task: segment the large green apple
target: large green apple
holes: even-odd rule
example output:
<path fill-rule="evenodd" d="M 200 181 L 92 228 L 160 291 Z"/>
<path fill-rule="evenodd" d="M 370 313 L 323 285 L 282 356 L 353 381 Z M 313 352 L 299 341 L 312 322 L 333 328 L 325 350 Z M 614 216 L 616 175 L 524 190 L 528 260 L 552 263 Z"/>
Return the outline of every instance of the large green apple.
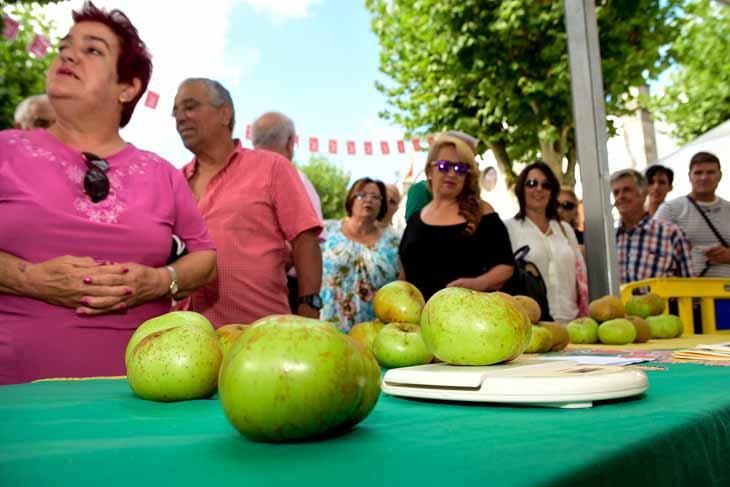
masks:
<path fill-rule="evenodd" d="M 149 334 L 140 341 L 131 352 L 127 366 L 127 379 L 132 390 L 143 399 L 159 401 L 176 401 L 211 397 L 216 389 L 218 373 L 222 358 L 222 352 L 216 334 L 192 325 L 183 325 L 157 331 Z"/>
<path fill-rule="evenodd" d="M 358 323 L 352 326 L 348 333 L 350 337 L 365 345 L 368 350 L 372 353 L 372 349 L 375 338 L 385 325 L 385 324 L 379 321 L 370 321 Z"/>
<path fill-rule="evenodd" d="M 141 324 L 135 331 L 131 337 L 126 348 L 125 355 L 125 364 L 128 367 L 129 358 L 132 351 L 140 341 L 150 334 L 162 330 L 184 325 L 192 325 L 210 333 L 215 337 L 215 331 L 212 325 L 206 317 L 199 313 L 188 311 L 174 311 L 150 319 Z"/>
<path fill-rule="evenodd" d="M 404 281 L 396 281 L 389 283 L 377 290 L 373 299 L 373 306 L 374 312 L 379 321 L 384 323 L 401 322 L 418 324 L 420 321 L 421 313 L 425 303 L 423 296 L 419 290 L 413 285 Z"/>
<path fill-rule="evenodd" d="M 289 315 L 275 315 L 258 320 L 238 338 L 224 360 L 219 377 L 219 396 L 226 416 L 239 432 L 253 440 L 276 442 L 295 440 L 321 435 L 336 429 L 348 427 L 363 419 L 372 409 L 379 396 L 380 375 L 366 349 L 342 333 L 331 323 Z"/>
<path fill-rule="evenodd" d="M 388 368 L 393 368 L 427 364 L 432 361 L 433 355 L 426 346 L 421 335 L 419 326 L 411 323 L 396 323 L 387 324 L 377 335 L 373 343 L 373 353 L 381 366 Z"/>
<path fill-rule="evenodd" d="M 428 348 L 439 360 L 456 365 L 487 365 L 512 360 L 524 351 L 530 340 L 531 324 L 527 315 L 514 300 L 496 293 L 484 293 L 462 288 L 447 288 L 439 291 L 430 298 L 423 311 L 421 323 L 421 333 Z"/>
<path fill-rule="evenodd" d="M 578 318 L 570 322 L 566 327 L 569 335 L 570 343 L 575 344 L 593 344 L 598 342 L 598 323 L 592 318 L 584 317 L 582 318 Z"/>

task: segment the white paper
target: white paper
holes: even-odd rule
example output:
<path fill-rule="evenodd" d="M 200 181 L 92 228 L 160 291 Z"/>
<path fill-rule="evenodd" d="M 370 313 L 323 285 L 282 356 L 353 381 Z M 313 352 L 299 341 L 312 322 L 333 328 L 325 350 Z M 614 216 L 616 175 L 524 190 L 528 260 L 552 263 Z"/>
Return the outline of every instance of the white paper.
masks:
<path fill-rule="evenodd" d="M 588 356 L 582 355 L 564 355 L 560 356 L 539 357 L 541 360 L 572 361 L 580 365 L 610 365 L 621 366 L 645 362 L 651 361 L 651 358 L 624 357 L 607 355 L 592 355 Z"/>

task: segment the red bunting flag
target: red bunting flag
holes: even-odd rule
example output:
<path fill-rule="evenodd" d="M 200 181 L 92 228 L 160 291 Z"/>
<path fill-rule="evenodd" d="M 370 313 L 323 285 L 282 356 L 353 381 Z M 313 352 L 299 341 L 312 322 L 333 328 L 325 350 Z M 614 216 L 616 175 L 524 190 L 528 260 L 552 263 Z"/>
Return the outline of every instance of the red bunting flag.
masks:
<path fill-rule="evenodd" d="M 433 145 L 434 141 L 434 137 L 433 135 L 429 135 L 427 138 L 428 144 L 430 148 Z"/>
<path fill-rule="evenodd" d="M 147 93 L 144 105 L 152 109 L 156 109 L 159 99 L 159 94 L 153 91 L 149 90 Z"/>
<path fill-rule="evenodd" d="M 405 144 L 403 140 L 398 140 L 396 143 L 398 152 L 402 154 L 405 153 Z"/>
<path fill-rule="evenodd" d="M 330 154 L 336 154 L 337 152 L 337 140 L 333 139 L 330 139 L 328 143 L 328 149 Z"/>
<path fill-rule="evenodd" d="M 355 155 L 356 153 L 356 145 L 355 141 L 347 141 L 347 153 L 350 155 Z"/>
<path fill-rule="evenodd" d="M 380 144 L 381 153 L 384 155 L 388 155 L 390 151 L 388 142 L 386 141 L 381 141 Z"/>
<path fill-rule="evenodd" d="M 421 150 L 420 139 L 418 138 L 413 138 L 412 141 L 413 147 L 415 151 L 419 151 Z"/>
<path fill-rule="evenodd" d="M 45 37 L 41 35 L 36 34 L 31 42 L 28 47 L 28 52 L 32 53 L 37 57 L 41 58 L 45 57 L 47 52 L 50 47 L 50 41 Z"/>
<path fill-rule="evenodd" d="M 372 155 L 373 153 L 373 149 L 372 142 L 368 141 L 367 141 L 365 142 L 364 143 L 364 151 L 366 155 Z"/>
<path fill-rule="evenodd" d="M 19 30 L 20 24 L 15 20 L 9 16 L 3 16 L 3 35 L 6 39 L 10 40 L 14 40 Z"/>
<path fill-rule="evenodd" d="M 299 144 L 299 135 L 297 134 L 295 134 L 294 139 L 295 145 L 298 146 Z"/>
<path fill-rule="evenodd" d="M 309 148 L 310 152 L 317 152 L 319 151 L 319 147 L 318 138 L 314 137 L 310 137 L 309 140 Z"/>
<path fill-rule="evenodd" d="M 252 128 L 250 124 L 247 124 L 245 130 L 245 136 L 247 140 L 251 140 L 252 136 Z"/>

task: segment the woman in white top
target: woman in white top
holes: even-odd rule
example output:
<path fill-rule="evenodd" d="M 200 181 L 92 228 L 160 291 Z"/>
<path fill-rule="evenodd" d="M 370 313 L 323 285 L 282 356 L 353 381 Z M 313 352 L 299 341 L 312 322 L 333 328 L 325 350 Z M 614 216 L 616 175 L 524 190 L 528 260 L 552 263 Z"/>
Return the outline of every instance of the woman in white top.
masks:
<path fill-rule="evenodd" d="M 520 175 L 515 186 L 515 191 L 519 204 L 519 211 L 515 217 L 505 222 L 508 230 L 513 251 L 527 244 L 530 250 L 525 259 L 535 264 L 540 271 L 545 282 L 550 314 L 557 321 L 570 321 L 579 316 L 583 303 L 578 300 L 586 301 L 585 292 L 579 292 L 579 280 L 585 285 L 584 265 L 574 230 L 569 224 L 560 221 L 557 210 L 560 188 L 558 180 L 548 165 L 541 161 L 536 161 L 525 168 Z"/>

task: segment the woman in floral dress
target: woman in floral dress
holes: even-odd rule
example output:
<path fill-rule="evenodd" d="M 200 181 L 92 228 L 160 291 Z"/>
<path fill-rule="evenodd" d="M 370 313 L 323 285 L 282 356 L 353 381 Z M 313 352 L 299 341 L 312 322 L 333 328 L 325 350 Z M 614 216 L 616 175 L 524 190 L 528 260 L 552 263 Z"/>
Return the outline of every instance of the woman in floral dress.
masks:
<path fill-rule="evenodd" d="M 368 178 L 361 178 L 353 183 L 347 195 L 345 206 L 348 216 L 342 220 L 330 220 L 325 222 L 326 239 L 322 244 L 323 266 L 321 319 L 334 322 L 342 332 L 348 332 L 355 323 L 375 319 L 372 302 L 375 292 L 384 285 L 397 279 L 400 268 L 398 256 L 399 235 L 390 227 L 383 227 L 377 224 L 383 219 L 387 211 L 387 194 L 383 182 Z"/>

